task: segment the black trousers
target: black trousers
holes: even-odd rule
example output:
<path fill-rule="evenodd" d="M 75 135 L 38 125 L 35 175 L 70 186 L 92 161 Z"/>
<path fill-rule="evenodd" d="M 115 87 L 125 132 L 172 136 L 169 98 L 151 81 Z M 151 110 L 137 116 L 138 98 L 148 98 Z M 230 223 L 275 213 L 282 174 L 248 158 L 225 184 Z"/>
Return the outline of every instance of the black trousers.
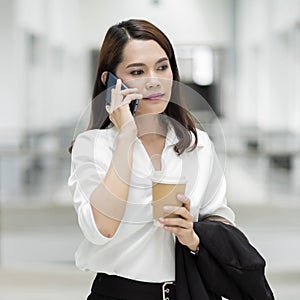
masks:
<path fill-rule="evenodd" d="M 171 300 L 175 300 L 175 285 L 173 282 L 159 283 L 152 283 L 137 281 L 113 275 L 109 275 L 104 273 L 98 273 L 96 277 L 93 282 L 90 295 L 88 296 L 87 300 L 165 300 L 163 299 Z"/>

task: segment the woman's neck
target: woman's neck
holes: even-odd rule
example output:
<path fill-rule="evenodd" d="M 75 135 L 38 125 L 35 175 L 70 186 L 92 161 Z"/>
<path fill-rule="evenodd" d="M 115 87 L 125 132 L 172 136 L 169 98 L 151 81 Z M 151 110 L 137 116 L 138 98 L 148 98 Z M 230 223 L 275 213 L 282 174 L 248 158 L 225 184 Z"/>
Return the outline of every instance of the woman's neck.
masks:
<path fill-rule="evenodd" d="M 139 138 L 148 139 L 154 139 L 158 137 L 158 136 L 162 136 L 164 137 L 166 136 L 167 128 L 162 119 L 160 114 L 148 114 L 146 115 L 139 115 L 135 117 L 136 124 L 138 131 L 138 136 Z"/>

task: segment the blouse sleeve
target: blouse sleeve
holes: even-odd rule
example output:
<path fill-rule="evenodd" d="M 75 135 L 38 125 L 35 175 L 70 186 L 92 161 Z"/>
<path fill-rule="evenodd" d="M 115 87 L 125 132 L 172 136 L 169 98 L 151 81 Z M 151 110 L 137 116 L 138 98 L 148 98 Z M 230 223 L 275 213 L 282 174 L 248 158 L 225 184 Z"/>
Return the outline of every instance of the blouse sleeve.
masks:
<path fill-rule="evenodd" d="M 225 218 L 234 224 L 235 217 L 234 212 L 227 206 L 226 191 L 226 182 L 223 170 L 219 161 L 213 144 L 211 140 L 207 137 L 209 140 L 210 153 L 209 157 L 210 161 L 210 165 L 208 177 L 208 181 L 206 189 L 203 198 L 203 204 L 200 209 L 200 220 L 210 215 L 216 215 Z"/>
<path fill-rule="evenodd" d="M 78 216 L 78 223 L 86 239 L 94 244 L 101 245 L 108 242 L 113 238 L 108 238 L 101 234 L 98 229 L 94 219 L 90 202 L 90 198 L 92 193 L 100 183 L 104 177 L 109 167 L 110 161 L 112 156 L 111 151 L 105 144 L 105 139 L 99 138 L 95 130 L 89 130 L 78 135 L 73 146 L 71 160 L 71 171 L 68 181 L 68 185 L 72 195 L 74 206 Z M 98 143 L 101 142 L 101 147 L 97 147 L 97 151 L 95 151 L 96 143 Z"/>

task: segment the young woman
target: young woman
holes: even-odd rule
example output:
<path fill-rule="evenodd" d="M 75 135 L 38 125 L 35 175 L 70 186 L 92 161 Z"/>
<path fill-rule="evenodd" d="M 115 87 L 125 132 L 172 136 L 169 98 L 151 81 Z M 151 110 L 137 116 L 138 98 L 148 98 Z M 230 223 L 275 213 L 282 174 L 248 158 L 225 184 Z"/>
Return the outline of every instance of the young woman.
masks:
<path fill-rule="evenodd" d="M 164 33 L 152 24 L 143 20 L 128 20 L 113 26 L 108 30 L 101 48 L 93 96 L 91 120 L 88 130 L 78 135 L 70 152 L 72 152 L 71 173 L 68 183 L 72 193 L 79 223 L 85 238 L 76 253 L 76 265 L 83 270 L 90 270 L 97 273 L 88 300 L 113 299 L 175 299 L 173 285 L 175 281 L 175 239 L 194 254 L 201 246 L 201 238 L 194 231 L 193 224 L 200 219 L 210 218 L 228 223 L 234 223 L 234 214 L 226 204 L 224 175 L 216 157 L 213 145 L 206 133 L 196 128 L 192 116 L 185 108 L 177 88 L 179 75 L 172 45 Z M 165 213 L 172 212 L 178 217 L 160 219 L 161 226 L 154 226 L 152 215 L 152 187 L 151 176 L 157 172 L 165 176 L 185 176 L 187 183 L 185 194 L 178 194 L 178 198 L 183 204 L 179 207 L 164 207 Z M 111 93 L 111 104 L 107 108 L 103 95 L 107 87 L 106 82 L 109 71 L 120 78 Z M 131 112 L 129 104 L 138 98 L 139 102 L 135 117 Z M 121 83 L 125 83 L 128 89 L 121 89 Z"/>

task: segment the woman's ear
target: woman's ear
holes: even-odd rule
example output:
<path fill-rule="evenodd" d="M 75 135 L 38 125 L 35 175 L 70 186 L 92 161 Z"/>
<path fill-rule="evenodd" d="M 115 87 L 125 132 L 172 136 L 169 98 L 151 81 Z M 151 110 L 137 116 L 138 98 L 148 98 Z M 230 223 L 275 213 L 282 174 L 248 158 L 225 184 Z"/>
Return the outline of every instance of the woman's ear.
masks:
<path fill-rule="evenodd" d="M 108 71 L 104 71 L 101 76 L 101 80 L 104 85 L 106 85 L 106 83 Z"/>

